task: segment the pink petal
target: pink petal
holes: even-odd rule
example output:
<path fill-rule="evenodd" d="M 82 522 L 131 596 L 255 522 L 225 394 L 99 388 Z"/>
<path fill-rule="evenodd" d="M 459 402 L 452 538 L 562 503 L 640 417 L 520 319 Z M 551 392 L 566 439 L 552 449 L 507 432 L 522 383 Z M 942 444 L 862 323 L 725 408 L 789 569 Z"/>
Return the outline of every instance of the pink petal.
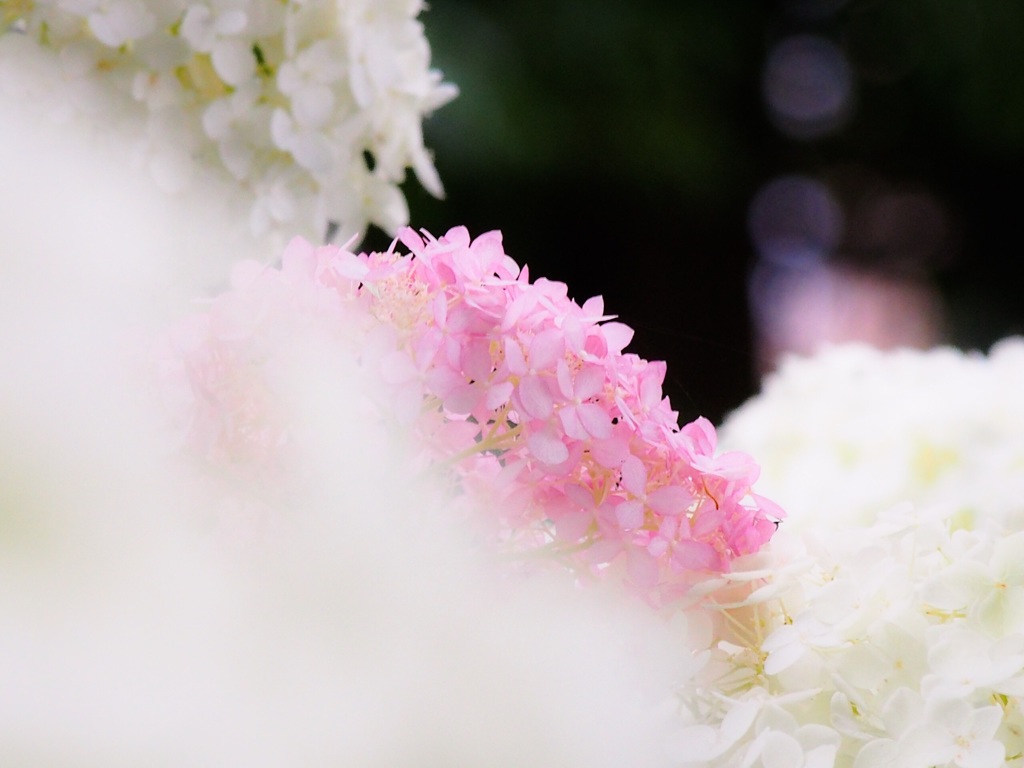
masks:
<path fill-rule="evenodd" d="M 427 368 L 436 356 L 441 345 L 442 338 L 440 333 L 435 329 L 426 329 L 421 336 L 412 340 L 410 346 L 412 356 L 418 366 L 423 369 Z"/>
<path fill-rule="evenodd" d="M 503 248 L 503 239 L 501 231 L 497 230 L 491 230 L 476 237 L 472 242 L 469 251 L 476 254 L 481 261 L 488 264 L 502 260 L 505 256 Z"/>
<path fill-rule="evenodd" d="M 688 520 L 684 517 L 672 516 L 661 519 L 658 529 L 658 537 L 664 540 L 671 541 L 679 537 L 681 527 L 686 529 L 682 531 L 683 537 L 689 537 L 689 527 Z"/>
<path fill-rule="evenodd" d="M 524 292 L 510 303 L 505 311 L 501 326 L 501 331 L 506 333 L 516 326 L 520 322 L 521 318 L 529 312 L 536 305 L 537 299 L 536 294 L 532 292 Z M 521 276 L 526 275 L 528 278 L 528 269 L 524 266 Z"/>
<path fill-rule="evenodd" d="M 757 478 L 760 472 L 760 467 L 749 454 L 737 451 L 733 451 L 719 455 L 707 463 L 706 471 L 726 480 L 740 481 L 745 485 L 751 485 Z"/>
<path fill-rule="evenodd" d="M 653 538 L 647 546 L 647 552 L 655 558 L 660 558 L 668 551 L 669 545 L 669 540 L 659 534 Z"/>
<path fill-rule="evenodd" d="M 444 408 L 454 414 L 467 415 L 472 412 L 481 399 L 481 392 L 478 386 L 468 384 L 464 384 L 453 389 L 444 400 Z"/>
<path fill-rule="evenodd" d="M 493 411 L 503 406 L 508 402 L 513 390 L 513 383 L 506 381 L 494 385 L 489 388 L 486 394 L 484 404 L 486 408 Z"/>
<path fill-rule="evenodd" d="M 587 562 L 594 564 L 601 564 L 610 562 L 622 552 L 623 548 L 622 542 L 615 539 L 603 538 L 598 540 L 585 551 L 584 556 Z"/>
<path fill-rule="evenodd" d="M 559 419 L 566 435 L 571 438 L 578 440 L 585 440 L 589 438 L 589 435 L 579 418 L 578 409 L 570 406 L 561 408 L 558 413 Z"/>
<path fill-rule="evenodd" d="M 595 460 L 602 466 L 606 468 L 612 468 L 619 467 L 629 454 L 629 436 L 615 435 L 613 426 L 613 434 L 606 439 L 599 439 L 590 446 L 591 453 Z"/>
<path fill-rule="evenodd" d="M 579 318 L 572 316 L 568 316 L 563 318 L 561 326 L 562 331 L 569 349 L 575 353 L 580 353 L 586 338 L 585 328 Z"/>
<path fill-rule="evenodd" d="M 559 330 L 551 328 L 537 334 L 531 341 L 529 355 L 529 363 L 532 370 L 537 371 L 552 369 L 564 353 L 564 336 Z"/>
<path fill-rule="evenodd" d="M 559 389 L 563 397 L 568 400 L 573 399 L 574 387 L 573 378 L 571 373 L 565 360 L 562 359 L 557 362 L 556 376 Z"/>
<path fill-rule="evenodd" d="M 527 414 L 538 419 L 546 419 L 552 414 L 554 401 L 546 382 L 536 377 L 531 377 L 521 380 L 519 387 L 519 398 Z"/>
<path fill-rule="evenodd" d="M 645 407 L 650 408 L 655 406 L 662 400 L 662 387 L 667 369 L 666 363 L 658 361 L 649 363 L 643 371 L 638 394 L 641 402 Z"/>
<path fill-rule="evenodd" d="M 232 267 L 229 279 L 230 284 L 233 290 L 238 291 L 245 290 L 250 288 L 250 284 L 261 277 L 266 272 L 267 268 L 263 265 L 253 260 L 246 259 L 238 262 Z M 228 299 L 238 300 L 231 294 L 224 294 L 217 300 Z"/>
<path fill-rule="evenodd" d="M 647 471 L 642 461 L 634 455 L 629 455 L 623 463 L 621 470 L 623 487 L 631 494 L 638 497 L 643 497 L 646 493 Z"/>
<path fill-rule="evenodd" d="M 446 327 L 448 318 L 448 303 L 446 295 L 441 291 L 434 298 L 431 303 L 431 308 L 434 321 L 436 326 L 442 329 Z"/>
<path fill-rule="evenodd" d="M 577 416 L 588 435 L 598 439 L 605 439 L 611 436 L 612 428 L 611 418 L 602 407 L 594 403 L 584 403 L 576 408 Z"/>
<path fill-rule="evenodd" d="M 451 228 L 447 231 L 443 237 L 444 243 L 463 248 L 468 247 L 472 241 L 467 228 L 463 225 L 459 225 Z M 482 238 L 487 235 L 481 235 Z"/>
<path fill-rule="evenodd" d="M 367 276 L 370 271 L 369 266 L 363 261 L 353 254 L 346 252 L 338 252 L 332 261 L 330 268 L 336 275 L 356 281 L 361 281 Z"/>
<path fill-rule="evenodd" d="M 695 516 L 691 523 L 691 535 L 697 537 L 703 537 L 711 535 L 721 527 L 724 521 L 724 517 L 719 509 L 715 509 L 713 505 L 705 504 Z"/>
<path fill-rule="evenodd" d="M 516 375 L 524 375 L 528 370 L 525 358 L 521 347 L 516 339 L 506 337 L 504 346 L 505 358 L 506 363 L 510 372 Z"/>
<path fill-rule="evenodd" d="M 557 435 L 550 428 L 531 434 L 527 442 L 530 451 L 534 457 L 544 464 L 551 465 L 558 465 L 570 457 L 568 449 Z"/>
<path fill-rule="evenodd" d="M 641 501 L 632 500 L 619 503 L 615 508 L 615 514 L 617 522 L 623 530 L 632 530 L 641 527 L 644 521 L 644 505 Z"/>
<path fill-rule="evenodd" d="M 457 388 L 466 385 L 465 378 L 452 369 L 441 366 L 437 366 L 429 370 L 425 378 L 425 383 L 429 393 L 443 399 L 447 398 L 452 391 Z"/>
<path fill-rule="evenodd" d="M 593 319 L 601 317 L 604 311 L 604 306 L 603 297 L 599 295 L 590 298 L 585 301 L 582 307 L 583 316 L 589 319 Z"/>
<path fill-rule="evenodd" d="M 620 322 L 611 322 L 600 325 L 600 330 L 607 344 L 609 355 L 617 355 L 630 343 L 634 335 L 634 330 L 627 325 Z"/>
<path fill-rule="evenodd" d="M 697 453 L 711 456 L 714 452 L 717 444 L 717 435 L 714 427 L 710 421 L 704 417 L 698 417 L 697 419 L 681 428 L 680 433 L 690 438 L 694 443 Z"/>
<path fill-rule="evenodd" d="M 398 238 L 406 247 L 411 253 L 421 253 L 425 248 L 424 242 L 414 229 L 407 227 L 403 227 L 398 234 Z"/>
<path fill-rule="evenodd" d="M 582 401 L 595 396 L 604 389 L 605 381 L 605 372 L 602 367 L 594 365 L 586 366 L 576 374 L 574 385 L 574 392 L 575 398 Z"/>
<path fill-rule="evenodd" d="M 464 450 L 466 446 L 471 445 L 480 431 L 479 425 L 466 421 L 446 421 L 438 427 L 432 438 L 442 450 L 449 454 L 454 454 Z"/>
<path fill-rule="evenodd" d="M 568 542 L 577 542 L 585 535 L 593 520 L 592 516 L 589 512 L 582 510 L 563 514 L 556 517 L 554 521 L 557 539 Z"/>
<path fill-rule="evenodd" d="M 773 501 L 765 497 L 758 494 L 750 494 L 751 497 L 761 514 L 773 520 L 784 520 L 787 516 L 786 511 L 779 505 Z"/>
<path fill-rule="evenodd" d="M 519 459 L 504 465 L 493 482 L 494 489 L 502 489 L 506 488 L 517 479 L 519 475 L 525 467 L 526 463 L 524 459 Z"/>
<path fill-rule="evenodd" d="M 645 550 L 631 547 L 627 553 L 626 569 L 629 579 L 638 586 L 649 588 L 655 586 L 659 579 L 659 571 L 657 561 Z"/>
<path fill-rule="evenodd" d="M 721 571 L 721 560 L 719 555 L 713 547 L 703 542 L 692 540 L 684 540 L 676 543 L 672 558 L 673 565 L 684 570 L 700 570 Z"/>
<path fill-rule="evenodd" d="M 469 378 L 478 381 L 486 379 L 489 375 L 493 367 L 490 352 L 490 341 L 485 339 L 476 339 L 465 344 L 463 348 L 461 364 L 464 371 Z"/>
<path fill-rule="evenodd" d="M 316 252 L 314 246 L 302 237 L 293 237 L 286 247 L 282 255 L 282 271 L 287 274 L 292 272 L 310 277 L 314 274 L 317 261 Z"/>
<path fill-rule="evenodd" d="M 662 515 L 677 515 L 690 506 L 694 499 L 693 494 L 678 485 L 659 488 L 648 494 L 647 501 L 651 508 Z"/>

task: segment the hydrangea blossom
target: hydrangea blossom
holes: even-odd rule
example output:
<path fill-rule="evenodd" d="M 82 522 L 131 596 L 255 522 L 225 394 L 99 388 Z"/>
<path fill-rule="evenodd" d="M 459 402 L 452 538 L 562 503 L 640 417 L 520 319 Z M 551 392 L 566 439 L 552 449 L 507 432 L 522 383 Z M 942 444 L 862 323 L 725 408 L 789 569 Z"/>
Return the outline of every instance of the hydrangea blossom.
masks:
<path fill-rule="evenodd" d="M 206 311 L 178 325 L 163 341 L 159 355 L 169 402 L 175 404 L 185 443 L 198 455 L 221 466 L 256 467 L 265 478 L 279 466 L 290 428 L 274 389 L 274 371 L 284 360 L 280 351 L 315 329 L 325 329 L 335 343 L 354 349 L 377 383 L 367 395 L 387 422 L 413 438 L 416 467 L 442 470 L 457 502 L 492 510 L 491 538 L 513 552 L 544 552 L 583 575 L 614 571 L 657 603 L 677 598 L 707 573 L 726 571 L 734 558 L 757 551 L 775 530 L 781 511 L 751 490 L 759 468 L 745 453 L 717 453 L 715 428 L 704 418 L 681 427 L 661 389 L 666 366 L 623 351 L 633 331 L 606 314 L 600 296 L 579 304 L 569 298 L 566 284 L 541 278 L 535 281 L 504 251 L 498 231 L 473 238 L 459 226 L 438 239 L 405 228 L 388 252 L 356 254 L 334 246 L 315 247 L 298 238 L 286 249 L 281 270 L 241 263 L 234 273 L 231 290 L 215 298 Z"/>
<path fill-rule="evenodd" d="M 723 428 L 732 445 L 758 444 L 767 482 L 785 499 L 810 500 L 789 492 L 796 485 L 818 495 L 816 507 L 795 505 L 796 525 L 781 530 L 760 553 L 733 562 L 733 571 L 703 585 L 704 602 L 690 608 L 712 627 L 693 650 L 704 666 L 680 692 L 679 759 L 684 766 L 920 766 L 992 768 L 1021 762 L 1024 750 L 1024 576 L 1024 535 L 1022 423 L 1016 394 L 1024 374 L 1024 339 L 1007 339 L 985 356 L 948 351 L 882 353 L 858 347 L 831 350 L 811 359 L 791 360 L 759 395 L 733 415 Z M 922 473 L 920 451 L 949 457 L 934 471 Z M 793 429 L 770 444 L 754 424 Z M 829 419 L 828 426 L 811 428 L 812 417 L 801 412 Z M 861 488 L 877 473 L 880 485 Z M 872 433 L 875 442 L 849 440 Z"/>
<path fill-rule="evenodd" d="M 430 68 L 430 50 L 417 17 L 425 6 L 420 0 L 310 0 L 286 3 L 269 0 L 0 0 L 0 59 L 6 84 L 36 97 L 53 99 L 57 110 L 136 112 L 146 117 L 141 156 L 165 188 L 181 188 L 197 167 L 215 168 L 220 176 L 245 191 L 253 232 L 304 233 L 318 241 L 335 226 L 345 239 L 373 223 L 392 234 L 408 222 L 408 208 L 399 186 L 410 166 L 429 193 L 440 197 L 444 191 L 422 136 L 421 119 L 454 97 L 456 89 Z"/>
<path fill-rule="evenodd" d="M 1024 342 L 1014 337 L 995 345 L 988 356 L 941 347 L 925 352 L 906 350 L 884 352 L 859 344 L 834 346 L 813 357 L 791 357 L 766 380 L 762 393 L 734 411 L 721 427 L 722 443 L 757 456 L 763 467 L 759 488 L 785 507 L 792 527 L 828 522 L 871 522 L 877 513 L 903 500 L 961 505 L 965 515 L 1024 495 L 1024 403 L 1018 394 L 1024 389 Z"/>

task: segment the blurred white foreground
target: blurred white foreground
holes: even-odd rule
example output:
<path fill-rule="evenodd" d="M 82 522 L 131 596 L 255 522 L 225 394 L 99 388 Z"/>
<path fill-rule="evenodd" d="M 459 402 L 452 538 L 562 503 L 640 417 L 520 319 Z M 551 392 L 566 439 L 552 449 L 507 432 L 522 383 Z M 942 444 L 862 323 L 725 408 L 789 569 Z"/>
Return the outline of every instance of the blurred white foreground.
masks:
<path fill-rule="evenodd" d="M 443 502 L 429 487 L 409 481 L 401 462 L 352 408 L 345 360 L 323 360 L 314 340 L 297 340 L 292 379 L 297 423 L 307 426 L 294 456 L 303 473 L 283 495 L 290 500 L 250 529 L 244 519 L 225 521 L 222 506 L 188 467 L 178 464 L 156 411 L 125 362 L 124 347 L 185 310 L 185 297 L 214 289 L 235 257 L 269 257 L 219 231 L 215 203 L 197 199 L 173 202 L 125 167 L 115 135 L 100 139 L 35 121 L 15 102 L 0 103 L 0 764 L 23 766 L 599 766 L 663 765 L 658 707 L 678 680 L 681 654 L 670 631 L 641 606 L 619 601 L 617 595 L 582 593 L 559 581 L 516 582 L 477 558 L 458 530 L 444 524 Z"/>

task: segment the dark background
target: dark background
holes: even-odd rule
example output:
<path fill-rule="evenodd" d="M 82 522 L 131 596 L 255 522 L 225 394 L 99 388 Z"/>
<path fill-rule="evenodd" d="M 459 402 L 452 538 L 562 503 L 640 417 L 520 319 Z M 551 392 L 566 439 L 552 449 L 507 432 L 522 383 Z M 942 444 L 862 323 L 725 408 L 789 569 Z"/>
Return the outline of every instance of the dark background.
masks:
<path fill-rule="evenodd" d="M 942 340 L 966 348 L 987 349 L 997 338 L 1024 331 L 1019 218 L 1024 151 L 1024 4 L 1017 0 L 834 0 L 762 3 L 666 0 L 433 0 L 422 17 L 432 48 L 432 61 L 462 92 L 426 122 L 424 131 L 448 195 L 435 202 L 412 181 L 405 185 L 414 224 L 437 235 L 461 223 L 473 234 L 502 229 L 506 251 L 537 276 L 565 281 L 577 301 L 602 293 L 608 310 L 637 330 L 630 351 L 669 363 L 666 391 L 684 422 L 702 414 L 717 422 L 758 388 L 747 281 L 757 255 L 747 222 L 751 200 L 769 180 L 800 173 L 830 185 L 847 213 L 844 234 L 829 258 L 872 269 L 903 272 L 938 288 L 947 309 Z M 769 113 L 762 87 L 767 59 L 775 44 L 793 34 L 813 34 L 839 46 L 850 68 L 852 92 L 847 118 L 825 134 L 803 139 L 786 134 Z M 905 218 L 880 233 L 858 225 L 857 208 L 881 190 L 914 192 L 942 214 L 919 225 Z"/>

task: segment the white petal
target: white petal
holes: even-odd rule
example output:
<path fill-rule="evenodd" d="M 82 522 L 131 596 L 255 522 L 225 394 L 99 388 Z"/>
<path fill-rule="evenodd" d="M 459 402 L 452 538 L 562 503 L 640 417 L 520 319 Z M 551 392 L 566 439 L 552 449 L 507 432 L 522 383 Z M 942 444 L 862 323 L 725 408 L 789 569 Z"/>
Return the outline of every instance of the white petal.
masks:
<path fill-rule="evenodd" d="M 859 751 L 852 768 L 907 768 L 897 760 L 899 760 L 898 747 L 897 743 L 889 739 L 880 739 L 868 743 Z"/>
<path fill-rule="evenodd" d="M 724 753 L 732 745 L 719 738 L 719 732 L 707 725 L 693 725 L 682 729 L 671 737 L 666 746 L 669 754 L 673 760 L 687 764 L 706 762 L 715 759 Z"/>
<path fill-rule="evenodd" d="M 270 124 L 271 134 L 274 144 L 280 149 L 290 151 L 296 137 L 294 122 L 289 114 L 284 110 L 279 108 L 274 110 L 272 115 Z"/>
<path fill-rule="evenodd" d="M 213 15 L 206 5 L 192 4 L 183 17 L 180 29 L 181 34 L 194 49 L 203 52 L 209 52 L 212 48 L 215 41 L 215 37 L 212 19 Z"/>
<path fill-rule="evenodd" d="M 806 649 L 802 644 L 796 643 L 792 643 L 781 647 L 769 653 L 764 663 L 764 673 L 768 675 L 775 675 L 790 667 L 794 664 L 803 656 Z"/>
<path fill-rule="evenodd" d="M 222 142 L 218 146 L 221 159 L 228 171 L 238 180 L 244 180 L 249 177 L 255 154 L 251 145 L 235 137 Z"/>
<path fill-rule="evenodd" d="M 323 126 L 330 120 L 335 104 L 334 92 L 328 87 L 321 85 L 309 85 L 298 90 L 292 97 L 292 113 L 299 125 L 309 128 L 319 128 Z"/>
<path fill-rule="evenodd" d="M 155 25 L 155 17 L 140 3 L 127 1 L 111 3 L 106 13 L 94 13 L 89 16 L 89 26 L 96 38 L 109 47 L 118 48 L 128 42 L 140 39 L 150 33 Z"/>
<path fill-rule="evenodd" d="M 802 747 L 796 739 L 786 733 L 778 732 L 769 732 L 762 747 L 761 758 L 764 768 L 796 768 L 804 764 L 804 756 Z"/>
<path fill-rule="evenodd" d="M 203 129 L 210 138 L 217 140 L 225 138 L 229 133 L 234 116 L 229 98 L 221 98 L 209 104 L 202 116 Z"/>
<path fill-rule="evenodd" d="M 1005 759 L 1006 753 L 1004 744 L 997 741 L 974 742 L 968 750 L 958 755 L 957 763 L 960 768 L 1002 768 L 1006 763 Z"/>
<path fill-rule="evenodd" d="M 242 40 L 232 39 L 221 41 L 215 44 L 212 51 L 211 58 L 214 68 L 219 76 L 228 84 L 234 86 L 239 86 L 255 75 L 257 61 L 250 45 Z"/>
<path fill-rule="evenodd" d="M 219 15 L 213 25 L 213 27 L 218 35 L 227 36 L 240 35 L 246 28 L 248 24 L 248 18 L 245 12 L 238 9 L 224 11 Z"/>

